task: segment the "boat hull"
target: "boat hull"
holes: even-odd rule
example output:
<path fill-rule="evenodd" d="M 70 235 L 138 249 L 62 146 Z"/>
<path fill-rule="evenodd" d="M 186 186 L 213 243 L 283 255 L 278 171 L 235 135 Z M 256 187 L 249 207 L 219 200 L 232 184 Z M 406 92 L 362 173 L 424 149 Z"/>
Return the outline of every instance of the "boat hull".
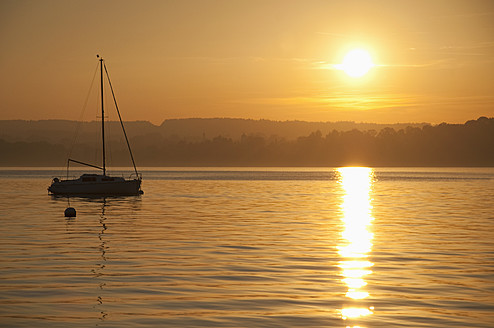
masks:
<path fill-rule="evenodd" d="M 49 192 L 55 195 L 137 195 L 142 194 L 140 187 L 141 183 L 141 179 L 126 180 L 122 179 L 118 181 L 106 181 L 86 182 L 78 180 L 70 180 L 54 181 L 48 188 Z"/>

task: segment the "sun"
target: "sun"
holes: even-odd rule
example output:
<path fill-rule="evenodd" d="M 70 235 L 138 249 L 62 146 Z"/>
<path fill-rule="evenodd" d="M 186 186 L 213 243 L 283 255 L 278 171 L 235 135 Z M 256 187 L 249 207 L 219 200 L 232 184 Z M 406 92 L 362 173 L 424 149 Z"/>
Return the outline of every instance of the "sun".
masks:
<path fill-rule="evenodd" d="M 363 76 L 369 72 L 369 70 L 375 66 L 368 51 L 361 49 L 353 49 L 346 54 L 344 58 L 342 63 L 335 66 L 339 69 L 342 70 L 349 76 L 353 78 L 358 78 Z"/>

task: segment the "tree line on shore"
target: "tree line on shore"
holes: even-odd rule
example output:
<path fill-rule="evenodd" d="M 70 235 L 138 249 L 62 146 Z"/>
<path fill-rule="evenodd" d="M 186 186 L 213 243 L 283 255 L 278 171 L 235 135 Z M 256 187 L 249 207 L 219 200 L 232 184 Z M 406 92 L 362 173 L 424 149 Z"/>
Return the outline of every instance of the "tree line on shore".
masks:
<path fill-rule="evenodd" d="M 330 167 L 351 165 L 376 166 L 494 166 L 494 118 L 482 117 L 462 124 L 453 124 L 425 125 L 421 127 L 411 126 L 398 130 L 388 127 L 379 130 L 366 130 L 332 131 L 324 134 L 318 130 L 307 135 L 292 139 L 274 136 L 267 137 L 260 134 L 243 134 L 240 138 L 236 139 L 219 135 L 211 138 L 204 136 L 198 139 L 189 139 L 177 136 L 156 136 L 152 138 L 140 136 L 130 139 L 138 166 L 326 166 Z M 45 141 L 35 142 L 13 142 L 0 139 L 0 166 L 64 166 L 69 151 L 68 146 Z M 109 157 L 114 166 L 128 166 L 130 163 L 125 145 L 114 146 Z M 100 160 L 98 149 L 88 144 L 81 144 L 73 154 L 79 159 L 86 160 L 92 157 L 96 162 Z"/>

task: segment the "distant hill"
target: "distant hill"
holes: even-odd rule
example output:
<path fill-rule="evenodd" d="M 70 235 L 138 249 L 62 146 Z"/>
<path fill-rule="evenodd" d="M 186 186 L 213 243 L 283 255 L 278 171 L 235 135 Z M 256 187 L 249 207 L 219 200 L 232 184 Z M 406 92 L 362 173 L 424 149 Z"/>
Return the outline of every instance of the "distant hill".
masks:
<path fill-rule="evenodd" d="M 494 118 L 481 117 L 462 124 L 376 124 L 345 122 L 326 123 L 290 121 L 284 122 L 260 120 L 226 119 L 194 119 L 168 120 L 159 126 L 146 122 L 126 122 L 126 126 L 138 166 L 324 166 L 329 167 L 353 165 L 378 166 L 494 166 Z M 0 166 L 64 166 L 68 157 L 93 163 L 101 163 L 100 122 L 46 121 L 0 121 Z M 108 122 L 107 160 L 110 166 L 130 166 L 130 160 L 118 122 Z"/>
<path fill-rule="evenodd" d="M 0 139 L 7 141 L 42 142 L 47 142 L 68 145 L 72 143 L 77 133 L 77 138 L 80 142 L 84 140 L 91 140 L 96 136 L 100 136 L 101 132 L 101 122 L 94 121 L 90 122 L 81 122 L 65 120 L 41 120 L 37 121 L 15 120 L 0 120 Z M 159 133 L 160 128 L 148 122 L 142 121 L 125 122 L 126 129 L 129 135 L 133 136 L 137 136 L 155 133 Z M 120 138 L 122 134 L 119 122 L 106 122 L 107 131 L 111 138 Z"/>
<path fill-rule="evenodd" d="M 247 119 L 219 118 L 206 119 L 195 118 L 189 119 L 174 119 L 166 120 L 160 125 L 161 133 L 165 136 L 175 135 L 181 137 L 200 138 L 204 137 L 209 138 L 220 136 L 231 138 L 235 140 L 239 139 L 243 135 L 258 135 L 266 137 L 270 137 L 274 136 L 291 140 L 293 140 L 301 136 L 305 136 L 315 131 L 321 131 L 321 133 L 326 134 L 334 130 L 339 131 L 349 131 L 355 129 L 363 131 L 372 130 L 379 131 L 386 127 L 393 128 L 397 130 L 405 128 L 408 126 L 421 127 L 429 123 L 410 123 L 388 124 L 366 123 L 358 123 L 349 121 L 337 122 L 323 122 L 289 121 L 255 120 Z"/>
<path fill-rule="evenodd" d="M 220 136 L 238 140 L 243 135 L 258 135 L 266 137 L 276 137 L 292 140 L 318 130 L 325 135 L 333 130 L 340 131 L 349 131 L 355 129 L 363 131 L 372 130 L 379 131 L 387 127 L 399 130 L 408 126 L 421 127 L 428 124 L 424 123 L 377 124 L 372 123 L 337 122 L 276 121 L 222 118 L 203 119 L 199 118 L 175 119 L 165 120 L 159 127 L 147 121 L 138 121 L 124 122 L 128 135 L 133 138 L 152 137 L 160 137 L 167 138 L 171 137 L 195 140 Z M 0 139 L 11 142 L 23 141 L 28 142 L 45 142 L 67 145 L 71 145 L 76 135 L 78 142 L 91 141 L 100 135 L 101 123 L 96 121 L 88 122 L 80 122 L 64 120 L 42 120 L 36 121 L 14 120 L 0 120 Z M 120 139 L 122 135 L 119 122 L 106 122 L 107 132 L 110 139 Z"/>

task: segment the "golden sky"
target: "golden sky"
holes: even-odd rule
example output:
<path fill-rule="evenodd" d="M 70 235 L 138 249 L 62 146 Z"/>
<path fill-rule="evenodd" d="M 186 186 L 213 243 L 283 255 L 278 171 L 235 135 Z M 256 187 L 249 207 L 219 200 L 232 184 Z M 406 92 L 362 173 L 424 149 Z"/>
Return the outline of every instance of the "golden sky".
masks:
<path fill-rule="evenodd" d="M 483 116 L 494 117 L 494 1 L 457 0 L 327 1 L 215 0 L 138 1 L 118 0 L 104 1 L 82 0 L 1 0 L 0 5 L 0 119 L 78 119 L 97 63 L 96 53 L 102 55 L 110 72 L 124 120 L 148 120 L 157 124 L 168 118 L 225 117 L 282 120 L 333 121 L 346 120 L 385 123 L 401 122 L 460 123 Z M 352 78 L 333 66 L 341 63 L 346 53 L 355 48 L 367 49 L 375 66 L 362 78 Z M 97 119 L 95 114 L 84 119 Z"/>

